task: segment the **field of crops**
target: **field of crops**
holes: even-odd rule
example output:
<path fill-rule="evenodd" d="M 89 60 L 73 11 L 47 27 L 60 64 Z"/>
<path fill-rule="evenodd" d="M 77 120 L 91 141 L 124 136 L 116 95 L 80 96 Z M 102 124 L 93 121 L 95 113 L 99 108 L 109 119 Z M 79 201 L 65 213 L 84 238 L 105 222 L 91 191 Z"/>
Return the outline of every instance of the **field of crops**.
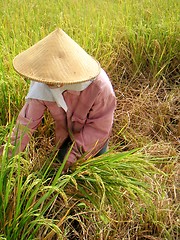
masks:
<path fill-rule="evenodd" d="M 180 146 L 180 88 L 179 79 L 180 45 L 179 41 L 180 27 L 179 23 L 180 9 L 180 2 L 176 0 L 49 0 L 6 0 L 0 2 L 1 23 L 0 29 L 0 145 L 6 146 L 0 160 L 0 240 L 27 240 L 38 239 L 49 240 L 53 239 L 74 240 L 144 240 L 179 239 L 179 222 L 178 165 Z M 62 166 L 54 165 L 55 157 L 53 123 L 51 116 L 47 113 L 42 124 L 34 135 L 25 152 L 15 155 L 17 146 L 10 146 L 9 137 L 19 112 L 23 105 L 29 86 L 29 81 L 25 81 L 13 70 L 12 61 L 15 56 L 35 43 L 57 28 L 61 28 L 89 53 L 96 58 L 109 75 L 117 97 L 117 105 L 112 134 L 109 145 L 109 152 L 98 158 L 90 159 L 85 162 L 81 159 L 71 170 L 69 174 L 62 175 Z M 13 152 L 12 157 L 7 156 L 9 151 Z"/>

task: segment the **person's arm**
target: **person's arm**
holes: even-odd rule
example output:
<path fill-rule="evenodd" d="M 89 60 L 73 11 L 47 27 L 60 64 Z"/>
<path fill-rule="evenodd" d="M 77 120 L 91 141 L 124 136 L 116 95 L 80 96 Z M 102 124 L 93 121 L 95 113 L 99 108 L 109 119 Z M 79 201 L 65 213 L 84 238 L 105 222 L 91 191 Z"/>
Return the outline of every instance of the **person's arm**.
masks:
<path fill-rule="evenodd" d="M 85 125 L 82 130 L 78 133 L 73 134 L 74 145 L 68 159 L 67 163 L 65 167 L 65 170 L 74 163 L 77 159 L 81 157 L 83 153 L 87 154 L 85 157 L 87 158 L 94 155 L 101 150 L 104 145 L 107 141 L 111 132 L 113 122 L 114 112 L 116 104 L 116 100 L 114 95 L 112 94 L 106 98 L 99 95 L 96 100 L 91 110 L 90 110 L 88 118 Z"/>
<path fill-rule="evenodd" d="M 44 114 L 46 107 L 42 101 L 34 99 L 29 99 L 25 104 L 20 112 L 16 122 L 16 124 L 13 130 L 11 137 L 11 141 L 12 145 L 19 145 L 18 148 L 17 152 L 19 152 L 23 151 L 29 142 L 31 137 L 33 133 L 37 128 L 39 124 L 40 124 Z"/>

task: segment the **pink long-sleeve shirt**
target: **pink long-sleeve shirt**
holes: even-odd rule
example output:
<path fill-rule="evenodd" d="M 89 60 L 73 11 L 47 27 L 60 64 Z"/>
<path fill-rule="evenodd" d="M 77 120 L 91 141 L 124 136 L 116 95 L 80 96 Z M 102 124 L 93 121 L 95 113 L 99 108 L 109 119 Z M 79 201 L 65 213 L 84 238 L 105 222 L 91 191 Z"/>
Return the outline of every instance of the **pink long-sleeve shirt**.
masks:
<path fill-rule="evenodd" d="M 59 148 L 67 138 L 69 136 L 74 143 L 73 147 L 68 159 L 68 164 L 70 165 L 80 158 L 82 154 L 86 153 L 86 157 L 93 156 L 102 148 L 107 141 L 111 132 L 116 101 L 115 95 L 110 81 L 104 70 L 101 71 L 97 78 L 83 91 L 70 91 L 68 90 L 62 93 L 68 108 L 66 113 L 61 107 L 58 107 L 56 102 L 45 101 L 34 99 L 28 99 L 24 106 L 20 112 L 12 136 L 12 143 L 18 140 L 17 139 L 21 138 L 19 151 L 23 151 L 28 143 L 32 134 L 40 124 L 46 110 L 49 110 L 54 120 L 55 126 L 55 142 Z"/>

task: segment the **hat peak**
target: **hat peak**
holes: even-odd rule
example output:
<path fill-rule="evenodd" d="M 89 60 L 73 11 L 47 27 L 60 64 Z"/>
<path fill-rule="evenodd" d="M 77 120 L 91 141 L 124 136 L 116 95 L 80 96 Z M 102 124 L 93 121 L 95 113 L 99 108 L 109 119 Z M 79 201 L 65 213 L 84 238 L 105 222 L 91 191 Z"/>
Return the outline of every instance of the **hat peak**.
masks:
<path fill-rule="evenodd" d="M 20 74 L 26 77 L 40 82 L 49 83 L 55 84 L 60 83 L 66 84 L 75 83 L 86 81 L 97 76 L 100 71 L 100 67 L 99 63 L 95 60 L 83 49 L 61 29 L 57 28 L 55 30 L 28 49 L 18 55 L 14 58 L 13 63 L 15 70 Z"/>

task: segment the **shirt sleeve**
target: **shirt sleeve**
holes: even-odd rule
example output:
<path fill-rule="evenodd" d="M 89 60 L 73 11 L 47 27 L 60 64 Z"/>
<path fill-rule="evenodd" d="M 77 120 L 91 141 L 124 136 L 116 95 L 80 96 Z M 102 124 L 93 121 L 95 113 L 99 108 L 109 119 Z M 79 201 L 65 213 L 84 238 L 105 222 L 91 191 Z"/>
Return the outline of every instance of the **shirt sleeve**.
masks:
<path fill-rule="evenodd" d="M 101 94 L 96 98 L 95 102 L 89 112 L 88 117 L 85 124 L 83 128 L 80 132 L 73 134 L 73 138 L 74 144 L 71 152 L 68 159 L 67 163 L 68 167 L 71 165 L 79 158 L 85 153 L 85 158 L 96 155 L 102 148 L 107 141 L 111 132 L 113 122 L 114 112 L 116 105 L 116 100 L 115 95 L 111 94 L 107 97 L 102 98 Z"/>
<path fill-rule="evenodd" d="M 39 124 L 40 124 L 44 114 L 46 107 L 42 101 L 34 99 L 28 99 L 28 100 L 23 107 L 18 116 L 15 127 L 14 128 L 11 137 L 11 143 L 14 145 L 18 145 L 18 152 L 23 151 L 29 142 L 31 137 L 33 133 L 37 128 Z"/>

